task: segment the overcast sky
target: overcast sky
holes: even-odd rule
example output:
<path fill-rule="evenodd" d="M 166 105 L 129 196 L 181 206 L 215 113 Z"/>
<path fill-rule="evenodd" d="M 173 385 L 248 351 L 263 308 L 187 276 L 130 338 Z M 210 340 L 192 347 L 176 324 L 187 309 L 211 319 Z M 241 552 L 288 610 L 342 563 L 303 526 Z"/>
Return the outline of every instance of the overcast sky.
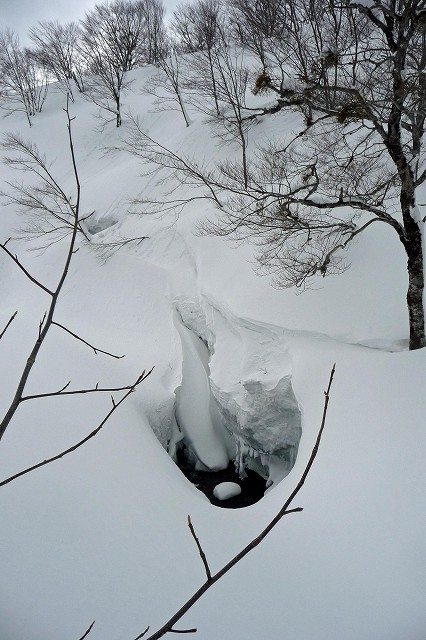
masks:
<path fill-rule="evenodd" d="M 85 12 L 95 6 L 95 4 L 102 4 L 104 0 L 0 0 L 0 30 L 9 27 L 19 34 L 21 40 L 21 44 L 29 44 L 26 41 L 26 35 L 30 27 L 34 25 L 39 21 L 56 20 L 63 23 L 79 19 L 83 17 Z M 169 13 L 178 4 L 178 0 L 163 0 L 164 4 Z"/>

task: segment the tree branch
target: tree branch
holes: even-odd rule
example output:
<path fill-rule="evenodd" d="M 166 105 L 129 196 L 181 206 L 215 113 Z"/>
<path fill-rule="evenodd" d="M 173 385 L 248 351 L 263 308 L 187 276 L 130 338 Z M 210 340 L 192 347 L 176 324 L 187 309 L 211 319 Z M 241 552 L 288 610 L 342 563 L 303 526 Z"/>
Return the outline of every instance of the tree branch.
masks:
<path fill-rule="evenodd" d="M 190 515 L 188 515 L 188 526 L 196 544 L 206 572 L 207 581 L 211 581 L 211 572 L 208 563 L 207 559 L 198 538 L 196 535 L 194 528 L 191 521 Z"/>
<path fill-rule="evenodd" d="M 348 233 L 348 237 L 341 243 L 332 248 L 325 257 L 320 269 L 323 276 L 327 275 L 326 274 L 327 268 L 333 255 L 339 250 L 344 249 L 358 234 L 362 232 L 368 227 L 375 222 L 386 222 L 395 228 L 401 240 L 405 239 L 404 238 L 404 231 L 400 227 L 399 222 L 398 224 L 395 220 L 395 224 L 390 223 L 388 220 L 381 218 L 372 218 L 360 227 Z"/>
<path fill-rule="evenodd" d="M 51 324 L 56 326 L 62 329 L 78 340 L 90 347 L 96 355 L 98 352 L 109 356 L 116 359 L 121 359 L 125 357 L 124 355 L 118 356 L 103 350 L 95 347 L 85 340 L 61 324 L 57 322 L 52 320 Z"/>
<path fill-rule="evenodd" d="M 15 263 L 27 277 L 32 282 L 51 296 L 53 296 L 53 292 L 30 274 L 20 262 L 17 257 L 17 256 L 12 254 L 9 250 L 6 245 L 10 241 L 10 237 L 5 243 L 0 243 L 0 246 Z"/>
<path fill-rule="evenodd" d="M 92 393 L 102 393 L 109 392 L 107 393 L 125 391 L 131 389 L 132 385 L 127 385 L 120 387 L 106 388 L 100 387 L 97 385 L 92 388 L 81 389 L 66 391 L 67 387 L 70 385 L 71 381 L 70 381 L 59 390 L 54 392 L 49 392 L 43 393 L 24 396 L 21 397 L 21 402 L 37 399 L 41 399 L 58 396 L 75 395 L 82 395 Z"/>
<path fill-rule="evenodd" d="M 91 631 L 95 623 L 95 621 L 93 621 L 89 627 L 83 635 L 84 636 L 81 636 L 80 640 L 84 640 L 88 635 Z"/>
<path fill-rule="evenodd" d="M 19 311 L 15 311 L 0 334 L 0 339 L 3 337 L 10 325 L 12 323 L 16 316 L 18 312 Z"/>
<path fill-rule="evenodd" d="M 98 434 L 111 416 L 136 388 L 140 384 L 150 375 L 153 369 L 149 370 L 146 374 L 145 369 L 133 384 L 129 387 L 127 392 L 119 401 L 115 402 L 113 406 L 103 419 L 94 430 L 81 440 L 72 446 L 58 454 L 32 466 L 0 482 L 0 487 L 1 487 L 26 474 L 50 463 L 62 458 L 80 447 Z"/>

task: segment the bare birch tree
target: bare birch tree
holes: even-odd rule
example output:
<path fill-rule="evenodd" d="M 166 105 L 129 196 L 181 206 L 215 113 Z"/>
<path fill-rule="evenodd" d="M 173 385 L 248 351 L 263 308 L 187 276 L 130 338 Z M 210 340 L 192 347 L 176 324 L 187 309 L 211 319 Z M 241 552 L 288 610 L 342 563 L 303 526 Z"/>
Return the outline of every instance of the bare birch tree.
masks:
<path fill-rule="evenodd" d="M 195 95 L 199 94 L 202 86 L 201 92 L 205 95 L 209 94 L 213 99 L 216 115 L 220 114 L 219 102 L 214 65 L 214 48 L 223 41 L 224 27 L 222 18 L 221 5 L 218 0 L 199 0 L 193 4 L 188 3 L 180 5 L 173 14 L 171 29 L 184 52 L 198 52 L 192 63 L 193 73 L 188 77 L 187 84 L 188 88 L 192 89 Z"/>
<path fill-rule="evenodd" d="M 263 67 L 267 66 L 268 41 L 273 38 L 279 41 L 286 36 L 287 26 L 287 13 L 290 9 L 290 3 L 284 3 L 280 0 L 230 0 L 227 4 L 227 11 L 231 26 L 230 30 L 233 38 L 245 48 L 255 53 L 259 58 Z"/>
<path fill-rule="evenodd" d="M 144 0 L 141 9 L 144 19 L 144 25 L 143 42 L 140 49 L 140 63 L 149 64 L 155 64 L 164 57 L 167 46 L 167 37 L 165 23 L 165 8 L 162 0 Z"/>
<path fill-rule="evenodd" d="M 37 113 L 41 112 L 47 93 L 48 88 L 47 75 L 35 56 L 30 50 L 21 48 L 18 35 L 10 30 L 0 31 L 0 96 L 2 108 L 8 113 L 19 111 L 24 112 L 31 128 L 32 123 L 31 118 Z"/>
<path fill-rule="evenodd" d="M 143 92 L 155 96 L 155 106 L 156 110 L 170 110 L 179 109 L 182 114 L 187 128 L 190 124 L 190 120 L 183 95 L 183 85 L 185 77 L 187 73 L 185 67 L 186 63 L 181 54 L 179 46 L 174 42 L 170 40 L 162 55 L 157 60 L 156 65 L 158 72 L 151 76 L 148 83 L 143 88 Z"/>
<path fill-rule="evenodd" d="M 84 92 L 84 76 L 85 66 L 78 51 L 79 28 L 77 23 L 71 22 L 63 25 L 56 21 L 40 22 L 30 30 L 29 36 L 35 48 L 34 54 L 41 64 L 70 96 L 73 100 L 73 83 L 80 92 Z"/>
<path fill-rule="evenodd" d="M 94 9 L 86 14 L 85 18 L 81 22 L 81 34 L 79 44 L 81 54 L 86 61 L 89 73 L 86 82 L 86 94 L 101 110 L 111 114 L 118 128 L 121 124 L 122 118 L 121 98 L 123 89 L 127 86 L 126 77 L 126 72 L 134 67 L 138 61 L 138 57 L 143 37 L 144 21 L 143 6 L 142 2 L 133 3 L 128 0 L 117 0 L 111 4 L 96 5 Z"/>

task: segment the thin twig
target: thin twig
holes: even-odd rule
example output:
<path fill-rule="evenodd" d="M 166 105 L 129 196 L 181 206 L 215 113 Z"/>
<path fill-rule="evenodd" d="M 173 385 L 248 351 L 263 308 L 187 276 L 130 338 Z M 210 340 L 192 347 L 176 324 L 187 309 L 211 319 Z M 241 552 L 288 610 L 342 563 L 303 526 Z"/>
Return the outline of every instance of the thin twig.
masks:
<path fill-rule="evenodd" d="M 139 640 L 145 636 L 148 631 L 150 627 L 148 626 L 142 633 L 137 636 L 134 640 Z"/>
<path fill-rule="evenodd" d="M 95 621 L 93 621 L 89 627 L 80 639 L 80 640 L 84 640 L 88 635 L 91 631 L 95 623 Z"/>
<path fill-rule="evenodd" d="M 171 628 L 169 632 L 172 633 L 181 634 L 194 633 L 198 632 L 196 628 L 191 629 L 179 630 Z"/>
<path fill-rule="evenodd" d="M 4 243 L 0 243 L 0 246 L 15 263 L 27 277 L 32 282 L 51 296 L 53 296 L 53 292 L 30 274 L 20 262 L 16 255 L 12 254 L 6 246 L 10 239 Z"/>
<path fill-rule="evenodd" d="M 0 334 L 0 340 L 6 332 L 10 325 L 12 323 L 16 316 L 18 312 L 16 310 L 9 320 L 3 330 Z"/>
<path fill-rule="evenodd" d="M 188 515 L 188 526 L 190 530 L 191 534 L 194 539 L 198 549 L 201 558 L 206 572 L 207 581 L 211 580 L 211 573 L 206 556 L 199 541 L 198 537 L 197 537 L 193 526 L 191 520 L 190 515 Z"/>
<path fill-rule="evenodd" d="M 125 395 L 112 407 L 98 426 L 84 438 L 74 445 L 56 455 L 30 467 L 0 482 L 0 487 L 5 485 L 18 478 L 38 468 L 57 460 L 74 451 L 98 434 L 111 416 L 115 411 L 127 398 L 136 388 L 141 383 L 150 375 L 153 370 L 153 367 L 147 374 L 144 370 L 142 373 L 129 389 Z"/>
<path fill-rule="evenodd" d="M 39 323 L 39 339 L 41 336 L 43 327 L 46 317 L 46 312 L 45 312 L 42 319 Z"/>
<path fill-rule="evenodd" d="M 89 388 L 66 391 L 67 387 L 70 385 L 71 381 L 66 384 L 58 391 L 42 393 L 24 396 L 21 397 L 21 402 L 38 399 L 43 399 L 58 396 L 80 395 L 94 393 L 116 392 L 125 391 L 131 389 L 132 385 L 126 385 L 121 387 L 107 388 L 99 387 L 97 384 L 94 388 Z"/>
<path fill-rule="evenodd" d="M 118 356 L 103 350 L 95 347 L 85 340 L 58 322 L 52 320 L 51 324 L 56 326 L 62 329 L 78 340 L 90 347 L 96 355 L 98 352 L 109 356 L 116 359 L 121 359 L 125 357 L 124 355 Z"/>
<path fill-rule="evenodd" d="M 297 485 L 278 513 L 269 523 L 258 536 L 253 539 L 249 544 L 236 555 L 214 575 L 203 584 L 187 601 L 160 629 L 146 639 L 149 640 L 157 640 L 162 637 L 173 629 L 173 625 L 184 616 L 205 593 L 209 589 L 239 562 L 251 551 L 258 546 L 283 517 L 292 513 L 300 512 L 303 510 L 301 507 L 289 508 L 294 499 L 303 486 L 310 470 L 317 455 L 326 421 L 327 412 L 329 401 L 329 395 L 335 371 L 335 365 L 333 365 L 330 375 L 328 386 L 325 392 L 324 406 L 321 424 L 314 447 L 304 471 Z"/>

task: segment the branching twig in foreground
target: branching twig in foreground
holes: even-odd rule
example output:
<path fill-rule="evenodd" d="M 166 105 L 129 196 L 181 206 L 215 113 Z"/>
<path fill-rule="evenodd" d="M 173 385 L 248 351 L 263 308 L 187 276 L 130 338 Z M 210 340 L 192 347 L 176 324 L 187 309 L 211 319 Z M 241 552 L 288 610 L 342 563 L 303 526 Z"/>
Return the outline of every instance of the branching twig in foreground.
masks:
<path fill-rule="evenodd" d="M 316 457 L 325 425 L 330 391 L 335 371 L 335 365 L 333 365 L 330 375 L 328 386 L 325 395 L 324 406 L 321 424 L 315 444 L 310 457 L 303 473 L 297 485 L 281 509 L 260 534 L 255 538 L 241 551 L 236 555 L 224 566 L 217 573 L 212 576 L 208 567 L 207 560 L 192 526 L 190 519 L 188 521 L 191 533 L 195 540 L 206 571 L 207 576 L 206 580 L 203 584 L 189 599 L 158 631 L 146 638 L 146 640 L 156 640 L 171 632 L 177 632 L 173 628 L 174 624 L 183 617 L 186 612 L 194 605 L 209 588 L 221 578 L 261 542 L 284 516 L 293 513 L 303 511 L 301 507 L 289 509 L 292 502 L 303 486 Z M 197 629 L 191 629 L 186 632 L 195 632 Z M 140 634 L 137 638 L 141 638 Z"/>
<path fill-rule="evenodd" d="M 153 369 L 149 370 L 146 374 L 145 369 L 142 373 L 132 385 L 128 387 L 128 390 L 119 401 L 113 401 L 113 406 L 96 428 L 84 438 L 72 446 L 58 454 L 26 469 L 0 482 L 0 487 L 7 484 L 16 479 L 40 467 L 48 464 L 61 458 L 77 449 L 98 434 L 99 432 L 111 416 L 135 389 L 142 382 L 149 376 Z"/>

